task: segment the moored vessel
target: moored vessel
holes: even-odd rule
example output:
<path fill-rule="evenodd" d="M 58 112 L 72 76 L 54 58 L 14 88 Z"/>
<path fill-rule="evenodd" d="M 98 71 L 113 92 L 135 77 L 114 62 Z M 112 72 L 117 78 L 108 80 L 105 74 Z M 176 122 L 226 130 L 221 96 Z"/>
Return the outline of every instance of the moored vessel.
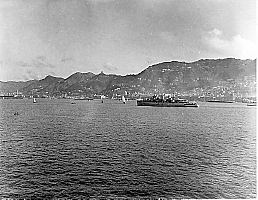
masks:
<path fill-rule="evenodd" d="M 234 103 L 234 101 L 218 100 L 209 100 L 206 102 L 219 103 Z"/>
<path fill-rule="evenodd" d="M 93 98 L 89 97 L 76 97 L 78 98 L 74 98 L 74 100 L 86 100 L 90 101 L 91 100 L 95 100 Z"/>
<path fill-rule="evenodd" d="M 257 105 L 256 101 L 252 102 L 251 102 L 246 105 L 248 106 L 256 106 Z"/>
<path fill-rule="evenodd" d="M 137 106 L 148 106 L 165 107 L 199 107 L 199 105 L 195 102 L 191 102 L 185 99 L 181 99 L 177 98 L 177 100 L 175 97 L 171 97 L 165 98 L 164 96 L 160 96 L 158 97 L 154 95 L 153 97 L 140 99 L 137 100 Z"/>

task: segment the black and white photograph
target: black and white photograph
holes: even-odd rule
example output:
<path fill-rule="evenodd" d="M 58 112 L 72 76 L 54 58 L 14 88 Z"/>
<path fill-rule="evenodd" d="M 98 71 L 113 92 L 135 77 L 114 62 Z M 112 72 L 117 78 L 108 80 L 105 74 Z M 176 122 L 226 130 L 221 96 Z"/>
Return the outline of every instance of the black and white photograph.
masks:
<path fill-rule="evenodd" d="M 257 117 L 256 77 L 257 47 L 257 0 L 0 0 L 0 200 L 32 200 L 36 199 L 63 200 L 77 199 L 98 200 L 132 200 L 213 199 L 257 199 L 257 154 L 256 147 Z"/>

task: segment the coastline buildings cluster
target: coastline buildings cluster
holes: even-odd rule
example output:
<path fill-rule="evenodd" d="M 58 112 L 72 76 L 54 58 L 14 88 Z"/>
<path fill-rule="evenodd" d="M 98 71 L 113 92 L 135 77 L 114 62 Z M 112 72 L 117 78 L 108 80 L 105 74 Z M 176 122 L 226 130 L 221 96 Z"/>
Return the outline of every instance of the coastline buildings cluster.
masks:
<path fill-rule="evenodd" d="M 202 101 L 219 100 L 226 101 L 247 102 L 256 100 L 256 79 L 255 75 L 251 76 L 245 76 L 241 79 L 236 80 L 232 79 L 228 79 L 225 81 L 219 81 L 212 86 L 209 86 L 205 88 L 200 88 L 198 87 L 188 91 L 178 91 L 171 89 L 164 91 L 164 87 L 154 87 L 150 89 L 146 89 L 140 85 L 133 85 L 129 86 L 123 85 L 112 90 L 107 93 L 91 94 L 90 95 L 84 92 L 79 90 L 67 93 L 53 94 L 48 93 L 50 92 L 41 92 L 36 89 L 33 90 L 30 95 L 26 95 L 21 92 L 17 91 L 13 93 L 2 93 L 0 90 L 0 98 L 5 98 L 6 99 L 10 98 L 14 99 L 31 98 L 35 97 L 40 98 L 73 98 L 71 99 L 79 98 L 83 99 L 84 98 L 100 99 L 104 98 L 117 99 L 121 99 L 122 95 L 126 96 L 129 99 L 136 99 L 142 96 L 151 96 L 155 94 L 160 94 L 169 93 L 190 100 L 198 101 Z"/>
<path fill-rule="evenodd" d="M 215 100 L 234 101 L 241 102 L 251 100 L 255 100 L 256 98 L 256 77 L 254 76 L 246 76 L 242 79 L 237 80 L 229 79 L 225 80 L 227 81 L 219 81 L 216 86 L 212 86 L 207 88 L 208 89 L 196 88 L 189 92 L 182 93 L 181 95 L 184 96 L 189 96 L 198 100 L 204 101 L 217 99 Z"/>

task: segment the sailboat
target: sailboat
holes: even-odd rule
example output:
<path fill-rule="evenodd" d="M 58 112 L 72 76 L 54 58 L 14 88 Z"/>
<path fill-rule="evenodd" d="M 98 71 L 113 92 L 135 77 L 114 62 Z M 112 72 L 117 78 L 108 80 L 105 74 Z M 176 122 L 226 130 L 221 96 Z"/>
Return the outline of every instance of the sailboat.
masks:
<path fill-rule="evenodd" d="M 122 100 L 125 105 L 126 102 L 124 95 L 123 97 L 122 95 Z"/>
<path fill-rule="evenodd" d="M 36 98 L 33 97 L 33 103 L 37 103 Z"/>

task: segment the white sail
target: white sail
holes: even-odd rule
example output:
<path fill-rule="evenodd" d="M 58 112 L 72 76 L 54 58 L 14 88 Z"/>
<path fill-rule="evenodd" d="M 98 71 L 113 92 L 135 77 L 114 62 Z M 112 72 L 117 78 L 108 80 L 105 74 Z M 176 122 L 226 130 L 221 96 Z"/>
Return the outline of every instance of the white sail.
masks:
<path fill-rule="evenodd" d="M 36 98 L 33 98 L 33 103 L 36 103 Z"/>
<path fill-rule="evenodd" d="M 124 95 L 123 97 L 122 95 L 122 100 L 125 105 L 126 102 Z"/>

